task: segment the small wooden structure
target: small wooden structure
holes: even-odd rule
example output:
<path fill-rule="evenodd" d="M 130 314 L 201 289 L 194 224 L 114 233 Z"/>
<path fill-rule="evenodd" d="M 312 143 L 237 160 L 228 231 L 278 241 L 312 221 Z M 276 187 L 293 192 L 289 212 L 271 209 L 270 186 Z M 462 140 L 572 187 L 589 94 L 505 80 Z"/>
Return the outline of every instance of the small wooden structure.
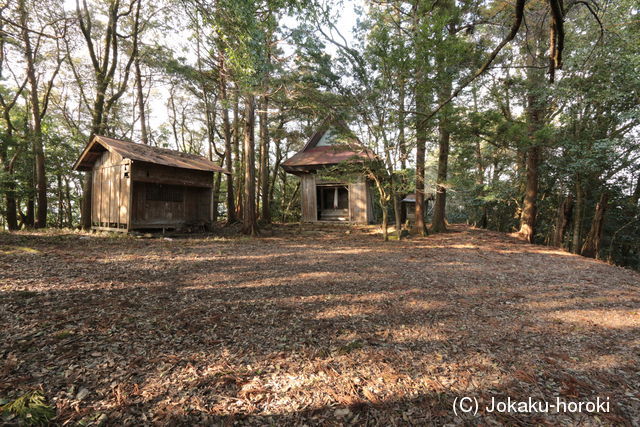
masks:
<path fill-rule="evenodd" d="M 212 192 L 214 172 L 229 173 L 203 157 L 126 141 L 96 135 L 85 148 L 74 166 L 75 170 L 92 173 L 91 225 L 94 230 L 125 231 L 137 229 L 179 229 L 188 227 L 203 228 L 210 227 L 212 220 Z"/>
<path fill-rule="evenodd" d="M 416 193 L 409 193 L 405 198 L 401 200 L 401 206 L 402 222 L 408 221 L 412 224 L 416 223 L 415 222 L 416 200 Z M 434 200 L 434 195 L 431 193 L 425 193 L 424 198 L 424 209 L 425 217 L 428 211 L 429 201 Z"/>
<path fill-rule="evenodd" d="M 337 165 L 344 162 L 349 162 L 373 158 L 373 154 L 366 150 L 362 150 L 359 141 L 347 130 L 345 125 L 331 125 L 324 123 L 319 129 L 308 141 L 302 150 L 283 162 L 282 166 L 285 171 L 299 176 L 301 180 L 301 205 L 303 222 L 338 221 L 366 224 L 374 221 L 373 204 L 373 193 L 371 184 L 362 176 L 353 182 L 332 178 L 323 178 L 321 172 L 324 168 Z"/>

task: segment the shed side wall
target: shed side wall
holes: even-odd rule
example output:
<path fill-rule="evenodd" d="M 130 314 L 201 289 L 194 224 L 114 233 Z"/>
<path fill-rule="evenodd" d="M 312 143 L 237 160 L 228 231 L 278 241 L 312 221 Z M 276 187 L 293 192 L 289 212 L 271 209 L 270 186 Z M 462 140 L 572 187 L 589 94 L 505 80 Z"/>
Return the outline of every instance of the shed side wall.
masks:
<path fill-rule="evenodd" d="M 317 208 L 316 185 L 316 178 L 315 174 L 305 174 L 301 176 L 301 199 L 302 221 L 305 222 L 317 222 Z"/>
<path fill-rule="evenodd" d="M 129 168 L 129 162 L 116 153 L 105 151 L 95 163 L 92 172 L 93 176 L 92 185 L 92 224 L 94 227 L 109 228 L 127 228 L 128 222 L 129 200 L 128 196 L 130 189 L 130 178 L 124 175 Z"/>

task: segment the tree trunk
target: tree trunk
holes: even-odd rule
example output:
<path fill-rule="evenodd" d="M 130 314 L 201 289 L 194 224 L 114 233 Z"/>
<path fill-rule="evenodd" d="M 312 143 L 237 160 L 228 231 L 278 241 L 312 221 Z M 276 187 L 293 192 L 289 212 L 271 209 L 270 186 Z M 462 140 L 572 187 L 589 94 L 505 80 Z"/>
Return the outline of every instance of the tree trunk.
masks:
<path fill-rule="evenodd" d="M 439 121 L 439 151 L 436 192 L 431 228 L 433 232 L 446 232 L 446 189 L 445 184 L 447 180 L 448 159 L 450 142 L 450 133 L 448 129 L 447 117 L 443 115 Z"/>
<path fill-rule="evenodd" d="M 215 223 L 218 219 L 218 210 L 220 199 L 220 190 L 221 186 L 222 172 L 216 172 L 215 174 L 213 190 L 212 191 L 212 221 Z M 224 167 L 225 161 L 225 157 L 221 157 L 219 165 L 220 167 Z"/>
<path fill-rule="evenodd" d="M 73 215 L 71 198 L 70 185 L 68 176 L 65 176 L 65 191 L 67 206 L 67 224 L 69 228 L 73 228 Z"/>
<path fill-rule="evenodd" d="M 243 174 L 239 172 L 244 170 L 244 163 L 242 160 L 242 155 L 240 151 L 240 125 L 239 108 L 240 110 L 239 101 L 239 90 L 236 85 L 234 92 L 233 126 L 233 146 L 235 163 L 234 168 L 236 171 L 236 191 L 237 195 L 236 200 L 236 216 L 239 218 L 244 218 L 243 211 L 243 197 L 244 193 L 243 180 Z"/>
<path fill-rule="evenodd" d="M 47 188 L 42 128 L 42 113 L 40 107 L 38 80 L 36 76 L 34 54 L 32 46 L 28 27 L 26 6 L 24 0 L 19 0 L 20 20 L 22 28 L 22 39 L 23 45 L 27 79 L 29 83 L 30 93 L 30 109 L 33 127 L 31 134 L 35 156 L 36 170 L 37 212 L 37 217 L 35 223 L 35 228 L 45 228 L 47 224 Z"/>
<path fill-rule="evenodd" d="M 267 224 L 271 222 L 269 190 L 269 145 L 268 112 L 269 99 L 267 95 L 263 95 L 259 114 L 260 128 L 260 160 L 261 206 L 262 210 L 261 215 L 261 220 Z"/>
<path fill-rule="evenodd" d="M 556 224 L 553 238 L 552 245 L 556 247 L 562 247 L 563 245 L 564 237 L 568 228 L 568 225 L 571 218 L 573 206 L 573 197 L 570 193 L 563 201 L 560 205 L 557 212 Z"/>
<path fill-rule="evenodd" d="M 537 211 L 538 179 L 538 173 L 540 158 L 540 153 L 541 149 L 538 145 L 528 148 L 526 164 L 527 168 L 524 204 L 520 220 L 520 227 L 519 234 L 526 239 L 529 243 L 533 243 L 535 235 L 535 227 Z"/>
<path fill-rule="evenodd" d="M 405 96 L 406 98 L 405 79 L 401 76 L 398 83 L 399 98 L 398 100 L 399 104 L 398 123 L 399 130 L 398 140 L 400 155 L 400 161 L 401 169 L 405 170 L 407 166 L 407 161 L 408 157 L 406 140 L 405 131 Z"/>
<path fill-rule="evenodd" d="M 488 224 L 488 212 L 485 200 L 484 199 L 485 194 L 484 187 L 484 178 L 485 170 L 482 155 L 480 139 L 477 137 L 475 146 L 476 168 L 477 168 L 476 175 L 476 186 L 478 187 L 480 202 L 481 203 L 480 210 L 479 220 L 476 225 L 481 228 L 487 228 Z"/>
<path fill-rule="evenodd" d="M 388 235 L 388 210 L 386 205 L 384 205 L 382 211 L 382 221 L 383 241 L 386 241 L 385 242 L 389 240 Z"/>
<path fill-rule="evenodd" d="M 572 236 L 572 252 L 577 254 L 580 252 L 581 244 L 581 236 L 582 220 L 584 208 L 584 197 L 585 199 L 584 190 L 582 184 L 579 178 L 576 181 L 576 201 L 574 211 L 573 225 Z"/>
<path fill-rule="evenodd" d="M 231 224 L 237 222 L 234 194 L 233 172 L 239 170 L 234 168 L 232 161 L 232 141 L 231 126 L 229 118 L 227 89 L 225 60 L 222 54 L 220 54 L 220 80 L 219 85 L 221 101 L 222 111 L 223 130 L 225 147 L 225 162 L 230 173 L 225 176 L 227 188 L 226 194 L 227 224 Z"/>
<path fill-rule="evenodd" d="M 57 173 L 57 180 L 58 202 L 58 228 L 63 229 L 64 207 L 64 199 L 62 185 L 62 178 L 60 173 Z"/>
<path fill-rule="evenodd" d="M 35 224 L 35 202 L 33 196 L 29 194 L 27 201 L 26 210 L 26 214 L 23 219 L 23 226 L 27 228 L 33 228 Z"/>
<path fill-rule="evenodd" d="M 427 123 L 422 119 L 421 115 L 416 115 L 416 167 L 415 190 L 416 207 L 415 208 L 415 228 L 418 234 L 422 236 L 428 235 L 424 219 L 425 215 L 424 208 L 424 189 L 425 185 L 424 176 L 425 155 L 427 136 Z M 421 112 L 425 111 L 426 104 L 423 99 L 423 95 L 420 87 L 416 87 L 416 111 Z"/>
<path fill-rule="evenodd" d="M 17 208 L 14 189 L 15 185 L 12 181 L 6 186 L 8 187 L 5 193 L 6 217 L 6 221 L 9 231 L 14 231 L 19 229 L 18 225 Z"/>
<path fill-rule="evenodd" d="M 631 199 L 631 204 L 633 208 L 637 207 L 638 203 L 640 200 L 640 173 L 638 176 L 636 185 Z"/>
<path fill-rule="evenodd" d="M 244 192 L 243 233 L 248 235 L 255 236 L 258 234 L 258 230 L 256 214 L 256 193 L 255 170 L 255 142 L 254 138 L 255 118 L 255 102 L 254 95 L 247 95 L 245 107 L 244 140 L 245 169 L 244 180 Z"/>
<path fill-rule="evenodd" d="M 91 204 L 92 192 L 92 172 L 85 172 L 85 175 L 82 181 L 82 187 L 81 210 L 81 218 L 80 225 L 83 230 L 89 230 L 91 227 L 91 212 L 92 208 Z"/>
<path fill-rule="evenodd" d="M 594 218 L 593 218 L 590 230 L 585 240 L 581 250 L 581 255 L 593 258 L 599 258 L 603 231 L 604 217 L 607 208 L 608 200 L 608 193 L 603 192 L 598 203 L 597 202 Z"/>
<path fill-rule="evenodd" d="M 140 128 L 141 132 L 141 139 L 142 143 L 148 145 L 149 143 L 147 127 L 146 120 L 146 113 L 145 108 L 144 95 L 142 85 L 142 78 L 141 74 L 140 61 L 137 56 L 134 62 L 135 68 L 135 72 L 137 95 L 137 101 L 141 126 Z M 138 55 L 137 51 L 135 55 Z"/>
<path fill-rule="evenodd" d="M 400 195 L 396 192 L 394 192 L 393 197 L 393 202 L 395 222 L 396 232 L 398 241 L 400 241 L 402 236 L 402 227 L 401 208 L 402 210 L 401 203 L 401 199 Z"/>

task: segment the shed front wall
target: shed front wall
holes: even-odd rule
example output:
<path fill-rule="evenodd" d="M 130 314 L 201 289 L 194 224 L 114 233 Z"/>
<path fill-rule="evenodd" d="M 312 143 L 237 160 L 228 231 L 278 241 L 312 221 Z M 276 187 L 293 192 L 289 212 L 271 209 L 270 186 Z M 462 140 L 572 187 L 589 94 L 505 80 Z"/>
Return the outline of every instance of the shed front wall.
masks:
<path fill-rule="evenodd" d="M 348 187 L 349 195 L 349 221 L 354 223 L 365 224 L 370 223 L 374 221 L 373 212 L 373 196 L 370 186 L 363 177 L 360 181 L 349 184 L 340 184 L 336 183 L 336 185 L 344 185 Z M 303 222 L 318 222 L 317 188 L 319 184 L 316 175 L 312 173 L 300 175 L 301 183 L 301 213 Z"/>
<path fill-rule="evenodd" d="M 129 197 L 131 189 L 130 170 L 130 161 L 115 153 L 105 151 L 95 163 L 92 172 L 92 227 L 97 228 L 103 228 L 128 229 L 130 224 L 129 217 Z"/>
<path fill-rule="evenodd" d="M 211 188 L 170 185 L 146 182 L 134 181 L 133 188 L 132 213 L 132 228 L 177 228 L 187 225 L 211 225 L 211 202 L 212 192 Z"/>

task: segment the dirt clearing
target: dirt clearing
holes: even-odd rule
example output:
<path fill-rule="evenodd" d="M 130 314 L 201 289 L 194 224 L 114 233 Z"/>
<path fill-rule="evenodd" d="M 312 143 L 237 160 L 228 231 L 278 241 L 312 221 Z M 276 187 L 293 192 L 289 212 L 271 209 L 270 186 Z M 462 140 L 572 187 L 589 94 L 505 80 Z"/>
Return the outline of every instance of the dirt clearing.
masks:
<path fill-rule="evenodd" d="M 415 425 L 457 423 L 558 424 L 638 424 L 640 420 L 640 274 L 541 246 L 528 245 L 503 234 L 459 227 L 452 233 L 388 243 L 361 231 L 305 231 L 300 234 L 296 227 L 277 227 L 273 236 L 256 239 L 233 237 L 150 239 L 73 234 L 0 234 L 0 398 L 11 400 L 31 390 L 40 390 L 57 412 L 55 423 L 83 421 L 88 424 L 324 424 Z M 525 400 L 531 397 L 535 401 L 583 402 L 609 399 L 610 411 L 598 414 L 561 412 L 503 413 L 489 412 L 492 401 Z M 453 413 L 454 400 L 467 396 L 479 400 L 478 415 Z"/>

